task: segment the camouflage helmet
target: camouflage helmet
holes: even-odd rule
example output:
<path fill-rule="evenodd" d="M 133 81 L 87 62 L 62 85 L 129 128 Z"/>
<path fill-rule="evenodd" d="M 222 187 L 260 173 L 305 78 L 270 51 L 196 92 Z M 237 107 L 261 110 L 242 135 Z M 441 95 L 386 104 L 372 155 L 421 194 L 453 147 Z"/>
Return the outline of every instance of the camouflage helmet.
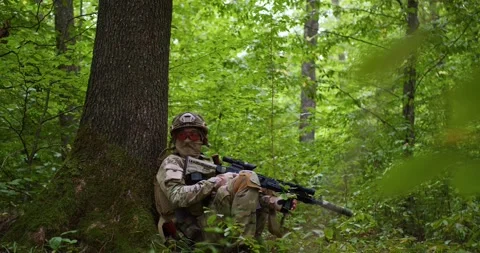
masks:
<path fill-rule="evenodd" d="M 203 142 L 204 145 L 208 145 L 208 138 L 207 140 L 208 129 L 204 120 L 203 117 L 198 114 L 189 112 L 183 112 L 185 113 L 181 113 L 174 117 L 171 127 L 170 132 L 173 138 L 175 132 L 180 129 L 190 127 L 196 128 L 200 130 L 204 136 L 203 137 Z"/>

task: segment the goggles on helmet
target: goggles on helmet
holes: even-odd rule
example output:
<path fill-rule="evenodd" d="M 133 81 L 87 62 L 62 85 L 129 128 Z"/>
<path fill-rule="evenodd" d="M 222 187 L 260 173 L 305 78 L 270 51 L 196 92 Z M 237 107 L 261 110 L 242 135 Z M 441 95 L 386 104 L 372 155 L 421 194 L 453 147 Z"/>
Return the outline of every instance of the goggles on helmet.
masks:
<path fill-rule="evenodd" d="M 178 132 L 175 137 L 177 140 L 184 141 L 188 138 L 189 139 L 192 141 L 197 141 L 202 140 L 202 136 L 199 132 L 195 131 L 188 131 L 185 130 Z"/>

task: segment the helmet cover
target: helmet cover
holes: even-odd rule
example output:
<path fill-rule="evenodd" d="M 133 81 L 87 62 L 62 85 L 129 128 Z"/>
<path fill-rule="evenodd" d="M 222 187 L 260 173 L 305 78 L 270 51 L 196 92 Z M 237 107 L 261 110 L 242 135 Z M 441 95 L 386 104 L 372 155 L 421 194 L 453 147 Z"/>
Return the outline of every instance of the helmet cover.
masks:
<path fill-rule="evenodd" d="M 208 145 L 207 135 L 208 133 L 208 129 L 204 120 L 199 114 L 197 114 L 189 112 L 185 112 L 178 115 L 173 119 L 170 131 L 170 133 L 173 137 L 175 132 L 176 132 L 181 129 L 191 127 L 199 129 L 203 135 L 204 145 Z"/>

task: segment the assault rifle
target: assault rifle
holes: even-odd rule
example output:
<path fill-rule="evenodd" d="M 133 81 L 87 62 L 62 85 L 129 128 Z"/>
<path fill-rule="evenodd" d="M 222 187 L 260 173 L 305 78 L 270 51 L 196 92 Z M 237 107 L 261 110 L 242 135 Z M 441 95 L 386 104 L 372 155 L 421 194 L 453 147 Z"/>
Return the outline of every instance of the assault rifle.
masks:
<path fill-rule="evenodd" d="M 315 189 L 307 188 L 303 186 L 288 182 L 281 181 L 258 174 L 257 174 L 262 188 L 270 189 L 276 192 L 294 194 L 297 200 L 307 204 L 319 205 L 327 209 L 349 217 L 353 215 L 352 211 L 344 207 L 338 206 L 322 199 L 314 199 Z M 186 157 L 186 165 L 194 165 L 213 170 L 218 174 L 221 174 L 230 172 L 238 174 L 242 170 L 254 170 L 257 166 L 249 163 L 227 157 L 223 157 L 222 161 L 229 163 L 231 166 L 222 166 L 218 158 L 219 157 L 214 157 L 214 163 L 190 157 Z M 293 199 L 289 199 L 283 204 L 281 212 L 286 213 L 291 209 Z M 196 181 L 203 180 L 203 176 L 197 172 L 195 172 L 190 175 L 191 180 Z"/>

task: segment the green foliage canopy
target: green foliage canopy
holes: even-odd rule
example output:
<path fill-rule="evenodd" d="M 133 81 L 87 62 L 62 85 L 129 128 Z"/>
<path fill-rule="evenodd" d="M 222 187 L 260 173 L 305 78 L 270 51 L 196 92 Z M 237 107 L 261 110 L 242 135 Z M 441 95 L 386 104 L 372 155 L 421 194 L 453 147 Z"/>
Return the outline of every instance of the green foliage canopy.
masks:
<path fill-rule="evenodd" d="M 419 2 L 420 31 L 406 38 L 406 1 L 362 0 L 345 0 L 336 5 L 326 1 L 318 2 L 319 31 L 316 48 L 308 47 L 303 38 L 304 23 L 308 18 L 304 2 L 286 0 L 274 1 L 208 1 L 188 0 L 174 2 L 171 48 L 169 116 L 185 111 L 195 111 L 205 116 L 210 130 L 210 147 L 204 152 L 231 156 L 257 164 L 259 173 L 311 187 L 334 202 L 347 205 L 358 213 L 349 221 L 303 205 L 286 223 L 292 232 L 268 246 L 287 250 L 292 241 L 303 241 L 300 251 L 313 252 L 320 247 L 332 252 L 357 250 L 402 252 L 414 250 L 479 250 L 478 193 L 479 126 L 478 71 L 479 50 L 477 20 L 480 9 L 478 1 L 433 1 Z M 52 1 L 35 2 L 6 0 L 0 3 L 0 22 L 9 22 L 9 35 L 0 39 L 0 181 L 0 192 L 7 197 L 0 200 L 1 210 L 17 210 L 46 184 L 61 164 L 61 133 L 75 133 L 76 125 L 63 130 L 58 122 L 58 116 L 70 110 L 78 120 L 88 79 L 96 18 L 96 1 L 75 1 L 75 29 L 73 35 L 75 42 L 64 55 L 56 51 Z M 300 90 L 308 82 L 301 74 L 301 63 L 314 57 L 317 70 L 316 108 L 305 131 L 316 130 L 315 142 L 299 143 Z M 401 70 L 411 52 L 416 55 L 415 122 L 416 146 L 404 146 L 405 131 L 409 127 L 402 115 L 404 77 Z M 78 66 L 78 72 L 68 74 L 61 66 Z M 413 149 L 414 156 L 405 160 L 403 156 L 405 149 Z"/>

